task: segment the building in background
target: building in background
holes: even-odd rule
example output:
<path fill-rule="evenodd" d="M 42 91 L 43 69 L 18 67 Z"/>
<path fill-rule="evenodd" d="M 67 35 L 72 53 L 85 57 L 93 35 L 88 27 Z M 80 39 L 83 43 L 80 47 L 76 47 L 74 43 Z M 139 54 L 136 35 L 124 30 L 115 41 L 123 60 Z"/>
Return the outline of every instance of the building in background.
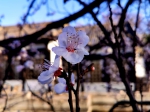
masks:
<path fill-rule="evenodd" d="M 51 49 L 53 46 L 57 46 L 57 39 L 62 30 L 63 29 L 59 28 L 57 29 L 53 29 L 49 31 L 44 35 L 42 37 L 38 38 L 38 40 L 33 43 L 29 45 L 24 48 L 22 48 L 26 50 L 27 54 L 34 63 L 35 78 L 39 75 L 40 71 L 40 65 L 43 61 L 44 57 L 45 58 L 53 62 L 55 55 L 51 50 Z M 83 66 L 88 66 L 88 64 L 93 63 L 94 63 L 95 69 L 95 71 L 87 74 L 85 75 L 84 80 L 86 82 L 98 82 L 102 81 L 106 82 L 113 81 L 120 81 L 119 74 L 119 72 L 116 65 L 114 61 L 108 57 L 105 58 L 93 61 L 89 60 L 83 60 Z M 39 23 L 35 24 L 27 24 L 22 27 L 20 25 L 3 27 L 1 25 L 0 30 L 0 40 L 11 38 L 21 37 L 22 36 L 31 34 L 45 27 L 48 23 Z M 95 26 L 88 26 L 76 27 L 77 30 L 84 30 L 90 38 L 90 40 L 88 44 L 87 49 L 91 46 L 98 44 L 103 36 L 103 34 L 102 32 L 97 25 L 93 25 Z M 98 48 L 91 51 L 90 54 L 99 54 L 104 56 L 110 54 L 112 54 L 113 51 L 111 47 L 102 45 L 102 46 Z M 131 46 L 132 42 L 127 40 L 131 39 L 127 37 L 125 37 L 125 43 L 127 48 L 125 49 L 126 51 L 124 52 L 132 52 Z M 20 63 L 18 60 L 21 58 L 18 56 L 14 58 L 13 64 L 16 66 L 20 64 Z M 61 64 L 65 70 L 65 67 L 67 67 L 67 64 L 65 64 L 65 60 L 63 60 L 63 62 Z M 18 69 L 22 68 L 20 67 L 19 66 L 17 70 L 14 68 L 15 73 L 17 73 Z M 18 78 L 17 74 L 15 78 Z M 69 24 L 65 24 L 64 26 L 68 25 Z M 29 78 L 33 78 L 34 77 L 27 77 Z"/>

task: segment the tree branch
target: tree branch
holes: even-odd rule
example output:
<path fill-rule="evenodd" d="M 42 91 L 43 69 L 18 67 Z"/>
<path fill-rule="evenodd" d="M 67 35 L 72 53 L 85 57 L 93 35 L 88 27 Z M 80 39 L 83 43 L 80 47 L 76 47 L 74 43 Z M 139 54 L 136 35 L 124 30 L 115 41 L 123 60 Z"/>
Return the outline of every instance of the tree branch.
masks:
<path fill-rule="evenodd" d="M 123 100 L 125 101 L 120 101 L 114 104 L 109 111 L 109 112 L 113 112 L 115 108 L 119 106 L 120 105 L 127 105 L 125 104 L 131 105 L 130 101 L 127 101 Z M 137 104 L 150 105 L 150 101 L 145 101 L 139 102 L 141 101 L 136 101 Z"/>
<path fill-rule="evenodd" d="M 71 89 L 70 82 L 72 71 L 72 66 L 68 61 L 68 76 L 66 81 L 68 89 L 68 96 L 69 94 L 68 102 L 70 107 L 70 111 L 73 112 L 74 112 L 73 106 L 72 95 Z"/>
<path fill-rule="evenodd" d="M 79 94 L 80 80 L 80 74 L 81 76 L 80 71 L 80 63 L 78 63 L 77 68 L 77 84 L 75 96 L 76 98 L 76 112 L 80 112 L 79 99 Z"/>
<path fill-rule="evenodd" d="M 51 108 L 53 112 L 55 112 L 55 110 L 52 104 L 48 101 L 47 101 L 35 93 L 31 90 L 28 84 L 27 85 L 29 89 L 29 90 L 32 94 L 33 95 L 41 100 L 45 102 L 49 105 L 50 105 Z"/>
<path fill-rule="evenodd" d="M 25 22 L 26 24 L 26 20 L 28 16 L 30 13 L 30 11 L 34 4 L 36 0 L 32 0 L 28 8 L 27 12 L 22 19 L 24 24 Z"/>
<path fill-rule="evenodd" d="M 93 10 L 93 9 L 98 6 L 103 2 L 107 0 L 97 0 L 95 1 L 94 1 L 79 11 L 75 13 L 74 14 L 67 17 L 58 21 L 56 21 L 47 25 L 46 27 L 32 34 L 17 38 L 19 41 L 20 39 L 21 45 L 22 46 L 20 46 L 14 50 L 13 51 L 14 54 L 19 52 L 21 48 L 33 42 L 43 35 L 50 30 L 54 28 L 64 27 L 63 26 L 64 24 L 74 20 L 82 16 L 88 12 L 89 10 Z M 15 38 L 10 38 L 12 39 L 8 39 L 6 40 L 0 41 L 0 46 L 7 48 L 9 49 L 7 50 L 13 50 L 8 47 L 8 43 L 10 43 L 15 40 L 17 39 Z"/>
<path fill-rule="evenodd" d="M 118 26 L 120 26 L 120 27 L 119 36 L 120 34 L 121 33 L 123 29 L 124 23 L 126 17 L 126 13 L 129 7 L 133 2 L 133 0 L 128 0 L 128 1 L 125 7 L 122 11 L 121 17 L 119 21 Z"/>
<path fill-rule="evenodd" d="M 107 31 L 103 25 L 97 18 L 95 14 L 92 10 L 89 10 L 89 12 L 97 23 L 100 28 L 103 32 L 109 43 L 112 47 L 114 46 L 113 43 L 110 38 L 110 32 Z M 85 7 L 87 6 L 85 3 L 80 0 L 77 1 Z M 107 0 L 110 1 L 111 3 L 111 0 Z"/>

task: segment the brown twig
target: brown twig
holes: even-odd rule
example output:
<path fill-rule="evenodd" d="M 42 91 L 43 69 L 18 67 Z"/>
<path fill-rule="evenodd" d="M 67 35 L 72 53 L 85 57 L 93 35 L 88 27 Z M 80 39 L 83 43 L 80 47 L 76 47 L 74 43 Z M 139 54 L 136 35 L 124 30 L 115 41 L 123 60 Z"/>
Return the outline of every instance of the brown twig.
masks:
<path fill-rule="evenodd" d="M 5 72 L 4 79 L 3 77 L 2 84 L 0 86 L 0 96 L 3 89 L 3 86 L 5 82 L 9 75 L 13 72 L 12 69 L 11 65 L 12 59 L 12 53 L 9 53 L 8 56 L 7 64 L 8 64 L 6 67 Z"/>
<path fill-rule="evenodd" d="M 123 10 L 123 7 L 121 5 L 120 0 L 118 0 L 118 3 L 117 3 L 119 7 Z"/>
<path fill-rule="evenodd" d="M 95 14 L 92 10 L 88 10 L 90 14 L 91 14 L 93 18 L 97 23 L 100 28 L 103 32 L 109 43 L 112 47 L 114 46 L 113 43 L 110 38 L 110 32 L 107 31 L 103 25 L 97 18 Z M 85 7 L 86 6 L 87 6 L 85 3 L 80 0 L 77 1 Z M 111 0 L 107 0 L 110 1 L 111 3 Z"/>
<path fill-rule="evenodd" d="M 76 112 L 80 112 L 79 99 L 79 94 L 80 80 L 80 74 L 81 76 L 80 71 L 80 63 L 78 63 L 77 66 L 78 66 L 77 69 L 77 84 L 75 98 L 76 96 Z"/>
<path fill-rule="evenodd" d="M 74 112 L 73 107 L 72 94 L 71 90 L 72 90 L 70 85 L 70 81 L 72 72 L 71 69 L 72 71 L 72 66 L 68 61 L 68 77 L 66 79 L 67 86 L 68 88 L 68 92 L 69 96 L 68 101 L 70 107 L 70 111 L 73 112 Z"/>
<path fill-rule="evenodd" d="M 16 51 L 17 53 L 19 49 L 19 52 L 21 48 L 33 42 L 43 35 L 50 30 L 54 28 L 58 28 L 63 26 L 64 24 L 76 19 L 80 17 L 81 16 L 82 16 L 88 12 L 88 10 L 92 10 L 96 7 L 100 5 L 103 2 L 107 0 L 97 0 L 95 1 L 94 1 L 79 11 L 75 13 L 72 15 L 70 15 L 67 17 L 58 21 L 56 21 L 47 25 L 46 27 L 32 34 L 28 35 L 22 37 L 14 38 L 9 39 L 0 41 L 0 46 L 2 46 L 8 49 L 9 51 L 9 49 L 12 50 L 8 47 L 8 43 L 12 42 L 14 40 L 20 40 L 22 44 L 20 45 L 22 46 L 20 46 L 13 51 L 15 53 Z"/>
<path fill-rule="evenodd" d="M 50 105 L 51 108 L 53 112 L 55 112 L 55 110 L 52 104 L 48 101 L 47 101 L 35 93 L 31 90 L 28 84 L 27 85 L 29 89 L 29 90 L 32 94 L 33 95 L 41 100 L 45 102 L 49 105 Z"/>
<path fill-rule="evenodd" d="M 109 112 L 113 112 L 115 108 L 116 108 L 120 105 L 127 105 L 125 104 L 131 105 L 130 101 L 122 100 L 124 101 L 119 101 L 113 105 L 109 111 Z M 150 101 L 145 101 L 139 102 L 141 101 L 136 101 L 137 104 L 150 105 Z M 136 112 L 136 111 L 135 110 L 135 112 Z"/>
<path fill-rule="evenodd" d="M 141 0 L 139 0 L 139 5 L 138 6 L 136 19 L 135 28 L 135 32 L 134 30 L 136 36 L 136 31 L 138 27 L 139 15 L 140 10 Z"/>
<path fill-rule="evenodd" d="M 123 66 L 121 55 L 120 50 L 120 46 L 118 40 L 119 37 L 121 37 L 121 33 L 123 30 L 124 22 L 126 13 L 128 8 L 133 1 L 131 0 L 129 0 L 127 3 L 126 7 L 123 9 L 121 17 L 118 25 L 119 29 L 119 33 L 117 37 L 117 34 L 113 25 L 112 16 L 112 12 L 110 6 L 110 4 L 108 4 L 110 13 L 110 21 L 112 28 L 112 29 L 114 33 L 115 38 L 117 46 L 117 56 L 114 51 L 113 53 L 115 57 L 116 55 L 116 59 L 115 60 L 117 65 L 119 69 L 120 77 L 126 88 L 127 94 L 129 97 L 131 105 L 134 111 L 139 111 L 139 109 L 135 102 L 136 101 L 134 97 L 130 86 L 129 87 L 129 82 L 126 76 L 124 67 Z"/>
<path fill-rule="evenodd" d="M 5 90 L 6 89 L 3 89 L 6 95 L 5 105 L 2 111 L 3 112 L 6 110 L 7 106 L 8 96 Z"/>
<path fill-rule="evenodd" d="M 126 13 L 129 7 L 133 2 L 135 0 L 128 0 L 128 1 L 125 7 L 122 11 L 120 19 L 118 23 L 119 28 L 119 32 L 118 37 L 122 37 L 120 36 L 122 31 L 123 31 L 124 22 L 126 17 Z"/>
<path fill-rule="evenodd" d="M 29 6 L 27 11 L 22 20 L 23 20 L 23 24 L 26 23 L 26 20 L 30 13 L 30 11 L 34 4 L 36 0 L 32 0 Z"/>

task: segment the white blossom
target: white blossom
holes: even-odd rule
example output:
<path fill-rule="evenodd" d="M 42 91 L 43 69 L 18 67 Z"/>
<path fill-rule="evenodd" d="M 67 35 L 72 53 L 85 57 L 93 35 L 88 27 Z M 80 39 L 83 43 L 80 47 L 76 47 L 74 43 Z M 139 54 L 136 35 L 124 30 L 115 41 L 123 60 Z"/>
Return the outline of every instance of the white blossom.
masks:
<path fill-rule="evenodd" d="M 58 78 L 58 82 L 54 87 L 54 91 L 58 94 L 64 93 L 68 91 L 68 86 L 67 88 L 66 80 L 63 78 Z M 70 84 L 74 85 L 75 84 L 75 80 L 73 72 L 71 75 L 71 83 Z"/>
<path fill-rule="evenodd" d="M 73 64 L 75 64 L 81 62 L 84 56 L 85 55 L 89 55 L 88 51 L 85 48 L 85 47 L 89 41 L 89 38 L 84 31 L 77 31 L 76 33 L 76 31 L 73 27 L 69 26 L 64 28 L 62 33 L 60 34 L 58 38 L 59 46 L 55 47 L 52 48 L 53 52 L 57 55 L 61 56 L 69 62 Z"/>
<path fill-rule="evenodd" d="M 52 66 L 49 61 L 45 59 L 45 63 L 44 61 L 42 68 L 43 68 L 43 70 L 39 76 L 38 77 L 38 81 L 43 84 L 48 84 L 52 82 L 54 78 L 54 76 L 59 76 L 61 72 L 60 73 L 61 69 L 62 68 L 59 68 L 60 57 L 56 55 L 54 62 L 54 63 Z"/>

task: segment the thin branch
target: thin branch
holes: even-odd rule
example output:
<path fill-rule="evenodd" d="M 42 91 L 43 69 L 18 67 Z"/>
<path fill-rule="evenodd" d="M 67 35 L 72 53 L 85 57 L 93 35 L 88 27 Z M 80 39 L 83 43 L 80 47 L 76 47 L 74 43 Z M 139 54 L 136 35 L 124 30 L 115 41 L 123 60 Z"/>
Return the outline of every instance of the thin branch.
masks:
<path fill-rule="evenodd" d="M 103 32 L 109 43 L 112 47 L 114 46 L 113 43 L 110 38 L 110 32 L 107 31 L 103 25 L 97 18 L 95 14 L 92 10 L 89 10 L 89 12 L 97 23 L 100 28 Z M 77 1 L 85 7 L 87 6 L 85 3 L 80 0 Z M 109 0 L 110 2 L 112 1 L 110 0 Z"/>
<path fill-rule="evenodd" d="M 29 16 L 31 8 L 32 8 L 36 0 L 32 0 L 28 8 L 27 12 L 24 16 L 22 20 L 23 20 L 23 24 L 26 23 L 27 17 Z"/>
<path fill-rule="evenodd" d="M 120 10 L 123 10 L 123 7 L 121 5 L 120 0 L 118 0 L 118 4 L 117 2 L 118 6 L 122 9 Z"/>
<path fill-rule="evenodd" d="M 120 53 L 120 51 L 118 48 L 118 57 L 114 57 L 117 58 L 115 60 L 117 65 L 119 69 L 120 77 L 125 86 L 127 93 L 127 94 L 129 97 L 131 105 L 134 111 L 139 111 L 139 109 L 135 102 L 136 101 L 131 90 L 131 87 L 129 86 L 129 82 L 126 76 L 125 69 L 123 65 L 122 60 Z M 129 7 L 133 2 L 133 0 L 129 0 L 126 5 L 124 9 L 122 11 L 121 17 L 118 24 L 119 29 L 119 33 L 117 38 L 121 37 L 121 33 L 123 30 L 124 22 L 126 17 L 126 13 Z"/>
<path fill-rule="evenodd" d="M 108 5 L 110 14 L 109 18 L 112 29 L 112 31 L 113 31 L 116 42 L 116 43 L 118 47 L 119 48 L 119 42 L 118 42 L 116 30 L 114 25 L 113 24 L 113 19 L 112 18 L 113 14 L 110 6 L 110 2 L 108 2 Z M 119 49 L 117 50 L 120 51 Z"/>
<path fill-rule="evenodd" d="M 76 96 L 76 112 L 80 112 L 79 99 L 79 94 L 80 80 L 80 75 L 81 77 L 80 70 L 80 63 L 78 63 L 77 68 L 77 84 L 75 98 Z"/>
<path fill-rule="evenodd" d="M 122 11 L 122 13 L 120 19 L 118 23 L 119 28 L 119 32 L 118 37 L 120 37 L 121 33 L 123 30 L 124 22 L 126 17 L 126 13 L 129 7 L 133 2 L 133 0 L 128 0 L 128 1 L 125 7 Z"/>
<path fill-rule="evenodd" d="M 119 101 L 113 105 L 109 111 L 109 112 L 113 112 L 115 108 L 116 108 L 120 105 L 127 105 L 125 104 L 131 105 L 130 101 L 129 101 L 123 100 L 125 101 Z M 139 102 L 141 101 L 137 101 L 134 103 L 146 105 L 150 105 L 150 101 L 145 101 Z"/>
<path fill-rule="evenodd" d="M 110 54 L 103 55 L 99 54 L 89 54 L 91 55 L 87 55 L 83 58 L 87 60 L 92 60 L 90 61 L 94 60 L 98 60 L 106 58 L 106 57 L 114 59 L 114 55 Z"/>
<path fill-rule="evenodd" d="M 135 36 L 136 36 L 136 32 L 138 27 L 139 15 L 140 10 L 141 0 L 139 0 L 139 5 L 138 6 L 136 19 L 135 27 L 135 31 L 133 32 L 135 32 Z"/>
<path fill-rule="evenodd" d="M 115 57 L 115 61 L 119 70 L 120 76 L 121 79 L 125 86 L 126 90 L 126 92 L 130 100 L 130 104 L 131 104 L 133 110 L 137 112 L 139 112 L 139 109 L 135 102 L 136 102 L 136 100 L 133 95 L 133 93 L 129 84 L 129 81 L 126 76 L 126 72 L 122 62 L 122 59 L 121 59 L 119 54 L 119 58 Z"/>
<path fill-rule="evenodd" d="M 51 106 L 52 111 L 55 112 L 53 105 L 48 101 L 47 101 L 35 93 L 31 90 L 30 91 L 32 94 L 33 95 L 38 98 L 42 101 L 47 103 L 47 104 Z"/>
<path fill-rule="evenodd" d="M 113 24 L 112 16 L 113 14 L 110 6 L 110 2 L 108 2 L 109 11 L 110 13 L 110 17 L 109 18 L 110 22 L 114 35 L 115 40 L 116 42 L 116 46 L 118 51 L 116 52 L 118 53 L 117 56 L 119 59 L 121 55 L 120 52 L 120 43 L 118 41 L 116 30 L 115 26 Z M 115 49 L 113 49 L 113 52 L 115 52 Z M 116 55 L 115 53 L 114 55 Z"/>
<path fill-rule="evenodd" d="M 9 49 L 7 50 L 11 50 L 13 49 L 11 49 L 8 47 L 8 43 L 10 43 L 14 40 L 20 40 L 21 44 L 22 42 L 21 46 L 20 46 L 14 50 L 13 51 L 13 54 L 15 54 L 19 52 L 21 48 L 26 46 L 27 45 L 28 45 L 36 40 L 50 30 L 54 28 L 64 27 L 63 26 L 64 24 L 74 20 L 82 16 L 87 13 L 88 10 L 92 10 L 96 7 L 100 5 L 103 2 L 107 0 L 97 0 L 95 1 L 94 1 L 79 11 L 75 13 L 74 14 L 67 17 L 58 21 L 56 21 L 47 25 L 46 27 L 32 34 L 21 37 L 8 39 L 6 40 L 0 41 L 0 46 L 7 48 Z"/>
<path fill-rule="evenodd" d="M 0 86 L 0 96 L 3 89 L 4 84 L 6 80 L 11 73 L 13 73 L 11 65 L 12 61 L 12 55 L 10 54 L 8 54 L 8 58 L 7 63 L 9 65 L 7 65 L 5 70 L 5 74 L 3 78 L 2 83 Z"/>
<path fill-rule="evenodd" d="M 72 66 L 68 61 L 68 76 L 66 82 L 67 84 L 69 97 L 68 102 L 70 107 L 70 111 L 73 112 L 74 112 L 73 107 L 72 94 L 71 89 L 70 82 L 72 71 Z"/>
<path fill-rule="evenodd" d="M 7 106 L 8 96 L 5 90 L 6 89 L 3 89 L 6 95 L 5 105 L 2 111 L 3 112 L 6 110 Z"/>
<path fill-rule="evenodd" d="M 120 0 L 118 0 L 118 4 L 122 10 L 122 12 L 120 16 L 120 19 L 118 23 L 119 29 L 119 33 L 117 38 L 121 38 L 121 41 L 124 42 L 124 40 L 122 34 L 124 23 L 126 16 L 127 9 L 128 9 L 131 4 L 132 4 L 133 0 L 128 0 L 128 1 L 124 9 L 123 8 L 121 5 Z M 125 45 L 125 44 L 124 43 L 124 45 Z"/>
<path fill-rule="evenodd" d="M 52 104 L 48 101 L 47 101 L 35 93 L 31 90 L 28 84 L 27 85 L 29 89 L 29 90 L 32 94 L 33 95 L 43 101 L 50 105 L 51 108 L 53 112 L 55 112 L 55 110 Z"/>

